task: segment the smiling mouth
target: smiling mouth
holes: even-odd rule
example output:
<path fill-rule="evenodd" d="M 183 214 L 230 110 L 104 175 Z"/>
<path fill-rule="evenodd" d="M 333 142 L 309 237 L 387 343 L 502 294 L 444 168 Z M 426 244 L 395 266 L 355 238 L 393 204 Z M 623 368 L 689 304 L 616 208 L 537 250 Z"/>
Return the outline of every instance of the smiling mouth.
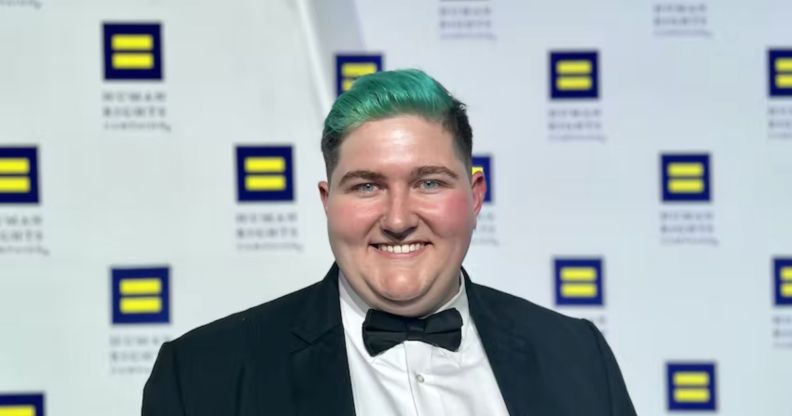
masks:
<path fill-rule="evenodd" d="M 418 252 L 423 248 L 429 243 L 419 242 L 414 243 L 396 244 L 372 244 L 371 246 L 379 251 L 388 253 L 399 254 L 408 254 Z"/>

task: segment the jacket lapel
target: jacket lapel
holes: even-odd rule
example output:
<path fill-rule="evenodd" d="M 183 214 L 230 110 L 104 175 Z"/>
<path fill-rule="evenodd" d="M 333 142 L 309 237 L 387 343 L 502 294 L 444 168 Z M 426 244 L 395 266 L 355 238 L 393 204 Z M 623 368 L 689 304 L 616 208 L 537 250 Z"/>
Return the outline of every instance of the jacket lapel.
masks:
<path fill-rule="evenodd" d="M 291 349 L 291 382 L 296 415 L 309 415 L 328 414 L 344 416 L 355 414 L 352 390 L 340 311 L 337 267 L 335 263 L 322 282 L 313 287 L 306 297 L 305 307 L 296 317 L 292 326 L 293 339 Z"/>
<path fill-rule="evenodd" d="M 502 396 L 511 416 L 538 415 L 552 414 L 550 396 L 542 382 L 540 375 L 540 369 L 533 346 L 527 334 L 521 332 L 515 327 L 513 319 L 518 318 L 504 304 L 503 299 L 492 298 L 490 290 L 473 284 L 464 270 L 463 271 L 466 281 L 466 289 L 471 313 Z"/>

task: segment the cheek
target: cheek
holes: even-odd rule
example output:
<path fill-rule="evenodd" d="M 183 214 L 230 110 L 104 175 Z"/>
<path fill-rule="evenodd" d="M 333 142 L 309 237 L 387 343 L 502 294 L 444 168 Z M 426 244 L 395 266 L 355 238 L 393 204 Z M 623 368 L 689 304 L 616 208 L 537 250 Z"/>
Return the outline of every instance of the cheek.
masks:
<path fill-rule="evenodd" d="M 378 218 L 376 205 L 372 204 L 363 204 L 358 201 L 350 201 L 343 198 L 337 198 L 329 202 L 328 207 L 328 222 L 331 234 L 336 238 L 340 238 L 354 242 L 359 242 L 363 236 L 367 233 L 376 222 Z"/>
<path fill-rule="evenodd" d="M 425 207 L 426 217 L 434 231 L 441 235 L 452 235 L 462 233 L 468 233 L 472 231 L 474 217 L 471 197 L 466 192 L 455 192 L 444 195 L 442 199 L 428 203 Z"/>

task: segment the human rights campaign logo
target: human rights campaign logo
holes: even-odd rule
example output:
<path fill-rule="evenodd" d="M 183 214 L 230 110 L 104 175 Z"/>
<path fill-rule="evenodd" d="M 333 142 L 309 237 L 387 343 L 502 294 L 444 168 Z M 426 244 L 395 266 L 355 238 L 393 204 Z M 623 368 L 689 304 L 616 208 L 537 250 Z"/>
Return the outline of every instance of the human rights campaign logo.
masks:
<path fill-rule="evenodd" d="M 472 156 L 472 175 L 478 172 L 482 172 L 484 177 L 487 188 L 484 198 L 484 203 L 491 203 L 493 196 L 492 177 L 493 173 L 492 168 L 492 156 Z"/>
<path fill-rule="evenodd" d="M 294 201 L 293 152 L 291 146 L 237 146 L 236 151 L 237 173 L 237 189 L 238 201 L 243 202 L 268 201 Z"/>
<path fill-rule="evenodd" d="M 792 305 L 792 257 L 787 258 L 773 258 L 773 271 L 774 291 L 775 305 L 780 306 Z"/>
<path fill-rule="evenodd" d="M 603 262 L 601 258 L 555 258 L 554 263 L 555 285 L 555 297 L 556 305 L 579 305 L 600 306 L 604 305 L 603 294 Z"/>
<path fill-rule="evenodd" d="M 340 54 L 336 56 L 336 84 L 337 96 L 350 89 L 355 80 L 366 75 L 372 74 L 383 70 L 383 58 L 381 54 L 359 55 L 344 55 Z"/>
<path fill-rule="evenodd" d="M 550 53 L 550 99 L 599 99 L 599 84 L 598 51 L 559 51 Z"/>
<path fill-rule="evenodd" d="M 660 163 L 661 175 L 661 197 L 663 202 L 711 202 L 711 177 L 710 158 L 709 154 L 662 154 Z"/>
<path fill-rule="evenodd" d="M 34 394 L 6 394 L 0 393 L 0 416 L 44 416 L 44 395 L 40 393 Z"/>
<path fill-rule="evenodd" d="M 115 268 L 111 269 L 112 299 L 112 323 L 117 324 L 161 324 L 170 322 L 170 298 L 169 267 L 143 267 L 141 268 Z"/>
<path fill-rule="evenodd" d="M 162 56 L 161 27 L 160 23 L 105 23 L 103 28 L 104 32 L 104 72 L 106 80 L 161 80 L 163 71 Z"/>
<path fill-rule="evenodd" d="M 768 52 L 768 75 L 769 97 L 787 97 L 792 96 L 792 49 L 770 49 Z"/>
<path fill-rule="evenodd" d="M 715 363 L 667 363 L 667 393 L 668 411 L 716 410 L 716 386 Z"/>
<path fill-rule="evenodd" d="M 35 204 L 39 203 L 39 188 L 37 147 L 0 147 L 0 204 L 12 204 L 16 203 Z"/>

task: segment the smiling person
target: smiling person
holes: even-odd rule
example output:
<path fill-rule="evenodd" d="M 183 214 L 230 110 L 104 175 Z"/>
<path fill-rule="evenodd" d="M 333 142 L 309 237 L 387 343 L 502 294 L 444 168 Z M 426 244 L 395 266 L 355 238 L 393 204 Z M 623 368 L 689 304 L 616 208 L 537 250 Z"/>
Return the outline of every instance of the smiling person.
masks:
<path fill-rule="evenodd" d="M 418 70 L 380 72 L 357 80 L 351 90 L 338 97 L 325 121 L 322 144 L 328 180 L 320 182 L 319 191 L 327 218 L 329 241 L 336 261 L 322 281 L 299 291 L 207 325 L 163 345 L 143 393 L 143 416 L 202 415 L 394 415 L 462 416 L 467 415 L 635 415 L 634 410 L 615 359 L 604 338 L 592 323 L 564 316 L 513 296 L 473 283 L 462 267 L 486 190 L 482 173 L 471 173 L 472 132 L 464 106 L 433 78 Z"/>

